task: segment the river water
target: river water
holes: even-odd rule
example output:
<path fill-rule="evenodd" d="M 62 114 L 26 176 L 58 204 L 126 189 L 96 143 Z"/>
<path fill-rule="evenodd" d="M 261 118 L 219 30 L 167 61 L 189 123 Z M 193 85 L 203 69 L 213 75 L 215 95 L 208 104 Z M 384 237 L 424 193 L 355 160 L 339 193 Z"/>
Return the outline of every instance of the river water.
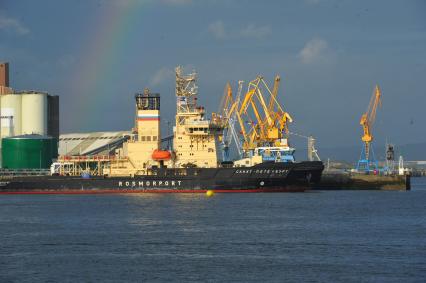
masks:
<path fill-rule="evenodd" d="M 118 282 L 122 281 L 141 282 L 400 282 L 426 282 L 426 178 L 412 178 L 412 191 L 328 191 L 297 193 L 217 194 L 209 198 L 202 194 L 74 195 L 4 195 L 0 197 L 0 282 Z"/>

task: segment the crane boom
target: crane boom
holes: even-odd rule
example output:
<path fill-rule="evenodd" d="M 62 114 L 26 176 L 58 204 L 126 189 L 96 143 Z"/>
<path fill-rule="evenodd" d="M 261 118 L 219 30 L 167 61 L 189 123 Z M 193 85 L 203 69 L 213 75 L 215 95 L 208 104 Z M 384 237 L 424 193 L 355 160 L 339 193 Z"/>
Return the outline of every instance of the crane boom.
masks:
<path fill-rule="evenodd" d="M 278 90 L 280 83 L 280 76 L 278 75 L 275 77 L 273 89 L 271 95 L 271 96 L 268 107 L 269 112 L 272 112 L 273 110 L 275 101 L 277 96 Z"/>
<path fill-rule="evenodd" d="M 362 125 L 364 132 L 364 134 L 362 138 L 362 141 L 366 142 L 370 142 L 373 140 L 373 136 L 371 130 L 375 120 L 378 106 L 381 105 L 381 93 L 379 88 L 376 84 L 375 90 L 370 100 L 369 106 L 368 107 L 367 112 L 363 113 L 360 120 L 360 125 Z"/>
<path fill-rule="evenodd" d="M 372 125 L 375 121 L 378 106 L 382 105 L 381 104 L 381 92 L 378 85 L 376 85 L 375 90 L 374 96 L 374 100 L 369 117 L 369 124 Z"/>
<path fill-rule="evenodd" d="M 259 88 L 257 88 L 257 96 L 261 106 L 264 112 L 265 116 L 265 117 L 267 121 L 268 126 L 272 126 L 273 124 L 273 120 L 272 120 L 270 111 L 268 110 L 268 106 L 267 106 L 263 95 Z"/>
<path fill-rule="evenodd" d="M 232 89 L 229 82 L 228 82 L 225 87 L 224 94 L 221 99 L 221 101 L 219 105 L 219 109 L 218 112 L 222 117 L 226 118 L 226 110 L 229 109 L 230 105 L 232 105 L 233 101 Z"/>

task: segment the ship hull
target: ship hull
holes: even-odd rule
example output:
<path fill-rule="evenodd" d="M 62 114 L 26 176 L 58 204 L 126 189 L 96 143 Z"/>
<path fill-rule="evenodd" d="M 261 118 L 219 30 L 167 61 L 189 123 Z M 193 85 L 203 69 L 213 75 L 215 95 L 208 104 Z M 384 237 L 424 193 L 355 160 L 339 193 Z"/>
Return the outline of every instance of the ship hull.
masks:
<path fill-rule="evenodd" d="M 85 178 L 74 176 L 48 176 L 16 177 L 9 179 L 0 180 L 0 194 L 100 194 L 123 193 L 203 193 L 209 190 L 226 193 L 287 192 L 301 192 L 309 188 L 314 184 L 319 182 L 324 166 L 321 162 L 278 163 L 269 162 L 256 165 L 252 167 L 230 168 L 203 168 L 157 169 L 150 175 L 142 175 L 130 177 L 95 177 Z"/>

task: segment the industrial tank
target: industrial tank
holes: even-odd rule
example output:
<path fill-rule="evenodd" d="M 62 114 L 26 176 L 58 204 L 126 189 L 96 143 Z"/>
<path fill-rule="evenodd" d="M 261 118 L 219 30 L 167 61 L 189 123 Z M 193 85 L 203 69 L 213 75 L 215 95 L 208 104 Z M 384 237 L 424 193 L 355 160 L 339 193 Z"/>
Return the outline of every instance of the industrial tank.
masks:
<path fill-rule="evenodd" d="M 57 143 L 55 139 L 50 137 L 32 134 L 33 135 L 25 135 L 3 138 L 2 141 L 2 147 L 1 151 L 2 155 L 2 167 L 9 169 L 44 169 L 49 168 L 52 162 L 52 159 L 57 158 Z"/>
<path fill-rule="evenodd" d="M 0 110 L 0 115 L 5 118 L 1 118 L 1 137 L 6 137 L 16 135 L 21 135 L 21 109 L 22 99 L 21 95 L 11 94 L 6 95 L 1 95 L 0 98 L 1 102 L 0 103 L 1 107 Z"/>
<path fill-rule="evenodd" d="M 59 137 L 59 96 L 53 95 L 48 95 L 47 98 L 47 117 L 48 115 L 47 122 L 47 135 L 56 138 L 58 141 Z"/>
<path fill-rule="evenodd" d="M 22 134 L 32 134 L 47 135 L 47 93 L 22 93 L 22 131 L 21 129 Z"/>

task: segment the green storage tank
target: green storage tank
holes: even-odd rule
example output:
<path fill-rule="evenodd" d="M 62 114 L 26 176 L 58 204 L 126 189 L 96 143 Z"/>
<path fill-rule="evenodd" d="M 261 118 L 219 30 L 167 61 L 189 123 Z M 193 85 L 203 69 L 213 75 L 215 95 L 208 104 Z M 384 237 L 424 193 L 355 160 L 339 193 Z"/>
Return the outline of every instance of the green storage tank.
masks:
<path fill-rule="evenodd" d="M 48 169 L 52 163 L 52 159 L 58 158 L 57 140 L 51 137 L 32 134 L 33 135 L 25 135 L 3 138 L 2 141 L 2 167 L 9 169 Z"/>

